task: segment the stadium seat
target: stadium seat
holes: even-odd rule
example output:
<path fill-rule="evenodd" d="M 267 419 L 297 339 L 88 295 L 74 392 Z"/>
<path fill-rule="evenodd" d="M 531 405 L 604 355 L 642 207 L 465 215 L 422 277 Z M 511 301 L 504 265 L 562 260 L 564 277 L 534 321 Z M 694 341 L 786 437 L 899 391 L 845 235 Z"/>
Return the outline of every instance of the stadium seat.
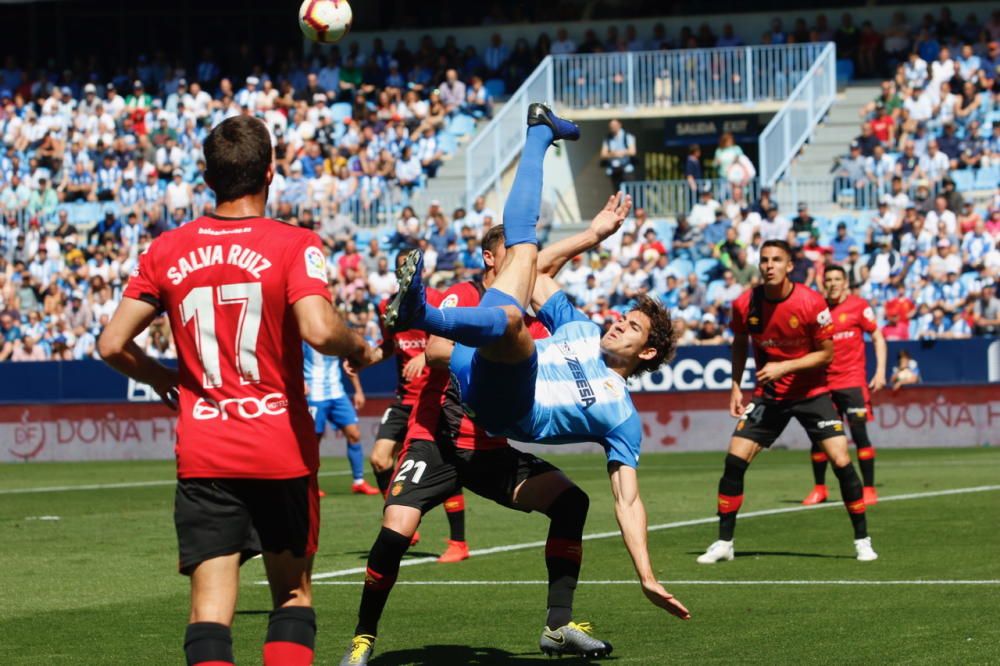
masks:
<path fill-rule="evenodd" d="M 965 192 L 974 189 L 975 183 L 975 175 L 973 170 L 969 169 L 958 169 L 950 171 L 950 175 L 955 184 L 957 192 Z"/>
<path fill-rule="evenodd" d="M 358 247 L 366 246 L 374 236 L 374 233 L 370 230 L 366 229 L 362 229 L 357 231 L 355 235 L 355 241 Z"/>
<path fill-rule="evenodd" d="M 1000 178 L 1000 168 L 992 166 L 987 168 L 981 168 L 977 170 L 974 187 L 975 189 L 984 190 L 991 190 L 997 187 L 998 181 Z"/>
<path fill-rule="evenodd" d="M 484 86 L 491 98 L 496 99 L 503 97 L 506 93 L 506 88 L 505 83 L 502 79 L 496 78 L 485 80 Z"/>
<path fill-rule="evenodd" d="M 855 67 L 853 61 L 849 59 L 838 59 L 836 62 L 836 72 L 838 85 L 844 85 L 853 79 Z"/>
<path fill-rule="evenodd" d="M 979 274 L 974 271 L 967 271 L 960 276 L 960 281 L 967 291 L 972 292 L 975 285 L 979 279 Z"/>
<path fill-rule="evenodd" d="M 454 154 L 458 147 L 457 137 L 455 135 L 445 132 L 443 132 L 438 134 L 437 138 L 439 147 L 445 154 L 450 155 Z"/>
<path fill-rule="evenodd" d="M 725 285 L 725 280 L 718 279 L 710 282 L 706 290 L 706 301 L 709 303 L 713 303 L 719 298 L 719 294 Z"/>
<path fill-rule="evenodd" d="M 472 134 L 475 130 L 475 119 L 464 114 L 456 114 L 448 124 L 445 130 L 447 133 L 457 137 L 463 137 Z"/>
<path fill-rule="evenodd" d="M 681 279 L 687 279 L 688 275 L 695 271 L 695 265 L 691 260 L 681 258 L 672 260 L 669 265 L 670 272 Z"/>
<path fill-rule="evenodd" d="M 330 113 L 333 121 L 339 124 L 343 122 L 344 119 L 352 116 L 352 107 L 350 103 L 344 102 L 334 103 L 330 108 Z"/>
<path fill-rule="evenodd" d="M 674 236 L 675 228 L 674 224 L 664 219 L 659 219 L 655 220 L 652 220 L 652 224 L 657 234 L 658 239 L 669 249 L 669 245 L 672 241 Z"/>
<path fill-rule="evenodd" d="M 707 283 L 713 276 L 713 275 L 720 265 L 718 260 L 714 258 L 702 258 L 697 260 L 694 266 L 694 270 L 697 274 L 699 279 L 702 283 Z"/>

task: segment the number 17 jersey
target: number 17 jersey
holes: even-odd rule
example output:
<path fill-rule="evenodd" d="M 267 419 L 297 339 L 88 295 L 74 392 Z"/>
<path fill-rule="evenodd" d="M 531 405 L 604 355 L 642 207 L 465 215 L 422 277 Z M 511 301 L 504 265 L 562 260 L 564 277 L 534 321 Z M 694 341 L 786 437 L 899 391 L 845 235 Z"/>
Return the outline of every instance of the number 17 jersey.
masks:
<path fill-rule="evenodd" d="M 318 444 L 304 394 L 302 342 L 291 305 L 308 295 L 318 295 L 328 300 L 326 263 L 320 239 L 313 232 L 267 218 L 221 218 L 205 216 L 158 237 L 141 256 L 123 296 L 148 302 L 167 314 L 178 352 L 180 383 L 176 450 L 179 478 L 214 477 L 280 479 L 302 477 L 318 468 Z"/>

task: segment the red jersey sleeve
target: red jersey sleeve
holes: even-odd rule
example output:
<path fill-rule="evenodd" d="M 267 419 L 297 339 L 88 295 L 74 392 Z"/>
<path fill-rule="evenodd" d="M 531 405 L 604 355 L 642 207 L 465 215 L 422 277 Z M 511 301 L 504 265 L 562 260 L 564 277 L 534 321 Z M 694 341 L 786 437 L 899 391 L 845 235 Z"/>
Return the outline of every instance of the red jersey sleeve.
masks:
<path fill-rule="evenodd" d="M 859 311 L 858 321 L 861 328 L 867 333 L 873 333 L 878 327 L 877 319 L 873 309 L 865 300 L 859 299 L 858 307 Z"/>
<path fill-rule="evenodd" d="M 130 277 L 123 293 L 123 297 L 144 301 L 155 306 L 158 310 L 162 309 L 160 288 L 156 279 L 157 275 L 154 266 L 154 253 L 159 247 L 155 240 L 143 253 L 139 255 L 138 262 Z"/>
<path fill-rule="evenodd" d="M 326 258 L 322 249 L 322 242 L 315 233 L 305 233 L 302 241 L 293 245 L 285 259 L 286 289 L 287 303 L 292 304 L 309 295 L 318 295 L 332 302 L 332 297 L 327 287 L 328 283 Z"/>
<path fill-rule="evenodd" d="M 809 307 L 808 316 L 808 324 L 811 336 L 816 343 L 833 338 L 834 332 L 833 320 L 829 309 L 824 298 L 816 292 L 810 290 L 812 297 Z"/>

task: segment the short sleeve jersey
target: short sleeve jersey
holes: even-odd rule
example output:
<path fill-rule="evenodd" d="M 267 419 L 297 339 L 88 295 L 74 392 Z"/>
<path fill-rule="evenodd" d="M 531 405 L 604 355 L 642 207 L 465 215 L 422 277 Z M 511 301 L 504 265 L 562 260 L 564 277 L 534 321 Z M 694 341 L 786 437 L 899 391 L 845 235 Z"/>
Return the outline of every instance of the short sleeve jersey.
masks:
<path fill-rule="evenodd" d="M 517 439 L 548 444 L 596 441 L 604 447 L 609 462 L 615 461 L 634 468 L 638 465 L 642 434 L 641 420 L 630 398 L 625 379 L 606 365 L 600 346 L 602 330 L 571 304 L 564 292 L 559 291 L 548 300 L 538 313 L 539 320 L 553 335 L 536 343 L 538 362 L 534 405 L 530 414 L 519 422 L 507 435 Z"/>
<path fill-rule="evenodd" d="M 403 405 L 410 406 L 416 404 L 418 396 L 427 382 L 431 369 L 425 367 L 421 374 L 411 380 L 407 380 L 403 374 L 404 367 L 415 357 L 425 352 L 427 344 L 428 334 L 423 331 L 415 329 L 395 332 L 389 331 L 382 323 L 381 330 L 384 341 L 392 346 L 397 367 L 397 398 Z M 432 288 L 426 288 L 426 300 L 431 305 L 436 306 L 441 302 L 442 293 Z M 385 311 L 390 299 L 385 299 L 379 305 L 379 313 L 384 317 Z"/>
<path fill-rule="evenodd" d="M 733 302 L 732 332 L 738 335 L 750 335 L 756 367 L 761 370 L 769 361 L 783 361 L 799 358 L 818 349 L 821 341 L 834 337 L 831 316 L 825 300 L 819 293 L 801 284 L 793 284 L 793 289 L 787 297 L 780 301 L 770 301 L 764 297 L 761 289 L 758 308 L 752 308 L 754 289 L 747 290 Z M 753 396 L 792 401 L 807 399 L 828 392 L 826 369 L 821 367 L 809 371 L 788 374 L 777 381 L 766 385 L 756 385 Z"/>
<path fill-rule="evenodd" d="M 227 218 L 201 217 L 175 230 L 160 235 L 141 256 L 124 292 L 124 297 L 146 301 L 167 314 L 178 351 L 180 383 L 176 450 L 179 478 L 213 477 L 283 479 L 304 476 L 318 469 L 318 444 L 304 394 L 302 341 L 291 305 L 308 296 L 317 295 L 329 301 L 326 262 L 319 237 L 310 231 L 267 218 Z"/>
<path fill-rule="evenodd" d="M 866 363 L 864 333 L 874 333 L 878 326 L 874 311 L 864 299 L 850 294 L 845 300 L 831 308 L 831 314 L 834 330 L 834 359 L 827 369 L 827 382 L 830 389 L 861 388 L 867 397 Z"/>

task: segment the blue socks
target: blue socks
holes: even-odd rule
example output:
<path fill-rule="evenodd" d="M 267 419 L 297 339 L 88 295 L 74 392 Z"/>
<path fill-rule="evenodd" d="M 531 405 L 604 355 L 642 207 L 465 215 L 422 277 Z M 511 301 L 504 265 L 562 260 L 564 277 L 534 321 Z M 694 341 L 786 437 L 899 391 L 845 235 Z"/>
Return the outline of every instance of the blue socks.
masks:
<path fill-rule="evenodd" d="M 347 447 L 347 456 L 351 469 L 353 480 L 358 481 L 363 480 L 364 466 L 364 456 L 362 446 L 360 443 L 353 444 L 348 442 Z"/>
<path fill-rule="evenodd" d="M 528 128 L 525 144 L 512 188 L 508 196 L 503 213 L 503 222 L 506 247 L 526 243 L 536 244 L 536 226 L 540 208 L 543 177 L 543 165 L 545 154 L 553 139 L 553 131 L 546 125 L 536 125 Z"/>
<path fill-rule="evenodd" d="M 523 312 L 521 304 L 508 294 L 491 288 L 486 291 L 478 306 L 439 308 L 428 306 L 419 327 L 428 333 L 449 339 L 466 346 L 476 348 L 486 346 L 500 339 L 505 333 L 507 326 L 507 314 L 500 306 L 513 305 Z"/>

